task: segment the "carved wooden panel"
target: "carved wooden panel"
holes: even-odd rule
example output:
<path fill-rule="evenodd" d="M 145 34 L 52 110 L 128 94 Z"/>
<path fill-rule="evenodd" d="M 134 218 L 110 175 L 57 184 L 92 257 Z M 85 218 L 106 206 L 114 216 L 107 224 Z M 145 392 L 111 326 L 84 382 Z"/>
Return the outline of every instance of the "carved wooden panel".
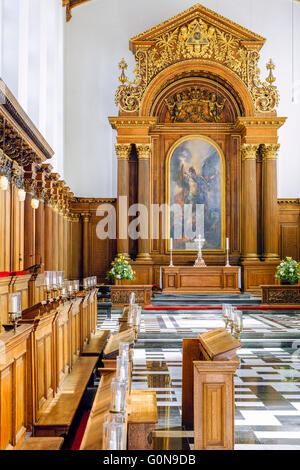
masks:
<path fill-rule="evenodd" d="M 297 285 L 278 285 L 262 286 L 262 304 L 291 304 L 300 305 L 300 284 Z"/>
<path fill-rule="evenodd" d="M 203 387 L 203 412 L 204 410 L 203 423 L 205 427 L 203 432 L 204 436 L 204 448 L 215 446 L 224 447 L 225 445 L 224 427 L 226 404 L 226 387 L 224 383 L 206 383 Z"/>
<path fill-rule="evenodd" d="M 5 404 L 5 406 L 1 407 L 0 424 L 0 448 L 3 449 L 11 448 L 13 445 L 13 424 L 12 420 L 13 408 L 13 397 L 12 393 L 13 387 L 13 366 L 9 365 L 0 372 L 0 403 Z"/>
<path fill-rule="evenodd" d="M 244 291 L 260 291 L 260 286 L 264 284 L 274 284 L 275 280 L 276 265 L 279 263 L 275 263 L 271 264 L 271 263 L 264 266 L 260 264 L 247 265 L 243 267 L 244 273 Z"/>
<path fill-rule="evenodd" d="M 229 450 L 234 448 L 234 383 L 233 379 L 234 373 L 238 365 L 238 361 L 194 361 L 194 434 L 195 450 L 206 449 L 218 449 Z"/>
<path fill-rule="evenodd" d="M 280 241 L 279 243 L 280 255 L 282 259 L 287 256 L 292 256 L 295 260 L 300 261 L 300 200 L 292 199 L 278 199 L 279 221 L 279 229 Z"/>
<path fill-rule="evenodd" d="M 281 244 L 280 249 L 281 247 L 281 254 L 282 258 L 289 256 L 296 260 L 299 260 L 299 239 L 300 237 L 299 226 L 295 224 L 281 224 L 280 229 L 281 229 L 280 234 Z"/>

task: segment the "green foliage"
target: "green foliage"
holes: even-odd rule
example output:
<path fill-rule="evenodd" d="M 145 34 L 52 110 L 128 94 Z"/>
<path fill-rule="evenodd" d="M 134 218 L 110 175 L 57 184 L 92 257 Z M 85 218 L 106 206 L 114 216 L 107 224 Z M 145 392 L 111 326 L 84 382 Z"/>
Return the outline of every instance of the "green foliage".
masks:
<path fill-rule="evenodd" d="M 131 266 L 125 258 L 124 255 L 119 255 L 119 256 L 115 258 L 113 262 L 111 263 L 111 267 L 110 271 L 107 272 L 106 278 L 113 281 L 116 280 L 120 280 L 124 279 L 133 280 L 134 278 L 134 272 Z"/>
<path fill-rule="evenodd" d="M 287 283 L 293 284 L 297 283 L 300 278 L 300 268 L 297 262 L 290 257 L 286 257 L 277 267 L 276 271 L 275 278 L 279 280 L 289 282 Z"/>

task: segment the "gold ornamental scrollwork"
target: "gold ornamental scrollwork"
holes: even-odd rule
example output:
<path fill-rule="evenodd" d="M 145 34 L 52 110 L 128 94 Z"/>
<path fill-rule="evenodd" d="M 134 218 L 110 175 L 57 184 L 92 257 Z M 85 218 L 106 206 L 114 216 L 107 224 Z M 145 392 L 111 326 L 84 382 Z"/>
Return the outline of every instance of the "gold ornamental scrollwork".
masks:
<path fill-rule="evenodd" d="M 182 92 L 177 93 L 172 97 L 165 100 L 172 122 L 187 122 L 189 121 L 195 123 L 202 121 L 211 122 L 217 122 L 221 119 L 221 115 L 224 109 L 225 103 L 226 100 L 218 96 L 214 93 L 202 88 L 190 88 Z"/>
<path fill-rule="evenodd" d="M 220 16 L 212 12 L 214 18 L 207 21 L 198 16 L 191 20 L 187 21 L 183 19 L 183 23 L 163 33 L 159 33 L 143 44 L 143 39 L 135 44 L 135 52 L 136 68 L 134 81 L 130 82 L 125 73 L 127 65 L 124 60 L 120 63 L 121 75 L 119 79 L 121 84 L 116 93 L 116 105 L 124 112 L 138 112 L 145 90 L 151 81 L 163 70 L 176 63 L 191 59 L 210 60 L 214 63 L 226 66 L 242 80 L 248 89 L 257 112 L 273 112 L 277 107 L 279 100 L 278 90 L 274 84 L 275 78 L 273 74 L 274 65 L 271 60 L 267 65 L 269 75 L 265 82 L 261 81 L 258 66 L 259 54 L 258 50 L 263 43 L 264 39 L 256 35 L 257 39 L 252 41 L 243 40 L 233 27 L 227 29 L 219 20 Z M 196 8 L 192 7 L 190 16 L 196 14 Z"/>

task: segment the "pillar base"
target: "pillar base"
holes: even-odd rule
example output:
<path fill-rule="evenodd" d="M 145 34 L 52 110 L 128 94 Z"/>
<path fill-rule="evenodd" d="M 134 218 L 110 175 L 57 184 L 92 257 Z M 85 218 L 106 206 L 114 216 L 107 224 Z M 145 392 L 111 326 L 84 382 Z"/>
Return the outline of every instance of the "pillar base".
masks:
<path fill-rule="evenodd" d="M 278 254 L 276 254 L 270 253 L 272 254 L 267 253 L 262 255 L 262 260 L 265 262 L 273 262 L 271 263 L 278 262 L 278 263 L 280 262 L 280 258 Z"/>
<path fill-rule="evenodd" d="M 136 259 L 142 261 L 152 261 L 152 259 L 149 253 L 138 253 Z"/>
<path fill-rule="evenodd" d="M 257 254 L 248 254 L 244 256 L 241 256 L 241 262 L 247 262 L 247 261 L 251 262 L 260 261 L 260 259 Z"/>

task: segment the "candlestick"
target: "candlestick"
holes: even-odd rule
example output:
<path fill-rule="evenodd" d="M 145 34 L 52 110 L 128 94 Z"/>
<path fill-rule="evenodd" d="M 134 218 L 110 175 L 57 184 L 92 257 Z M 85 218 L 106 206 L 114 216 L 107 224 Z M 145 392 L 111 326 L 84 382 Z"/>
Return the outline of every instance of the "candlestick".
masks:
<path fill-rule="evenodd" d="M 229 238 L 226 238 L 226 265 L 224 266 L 229 267 L 231 266 L 229 260 Z"/>
<path fill-rule="evenodd" d="M 173 240 L 174 239 L 170 238 L 170 262 L 169 267 L 174 267 L 173 262 Z"/>

